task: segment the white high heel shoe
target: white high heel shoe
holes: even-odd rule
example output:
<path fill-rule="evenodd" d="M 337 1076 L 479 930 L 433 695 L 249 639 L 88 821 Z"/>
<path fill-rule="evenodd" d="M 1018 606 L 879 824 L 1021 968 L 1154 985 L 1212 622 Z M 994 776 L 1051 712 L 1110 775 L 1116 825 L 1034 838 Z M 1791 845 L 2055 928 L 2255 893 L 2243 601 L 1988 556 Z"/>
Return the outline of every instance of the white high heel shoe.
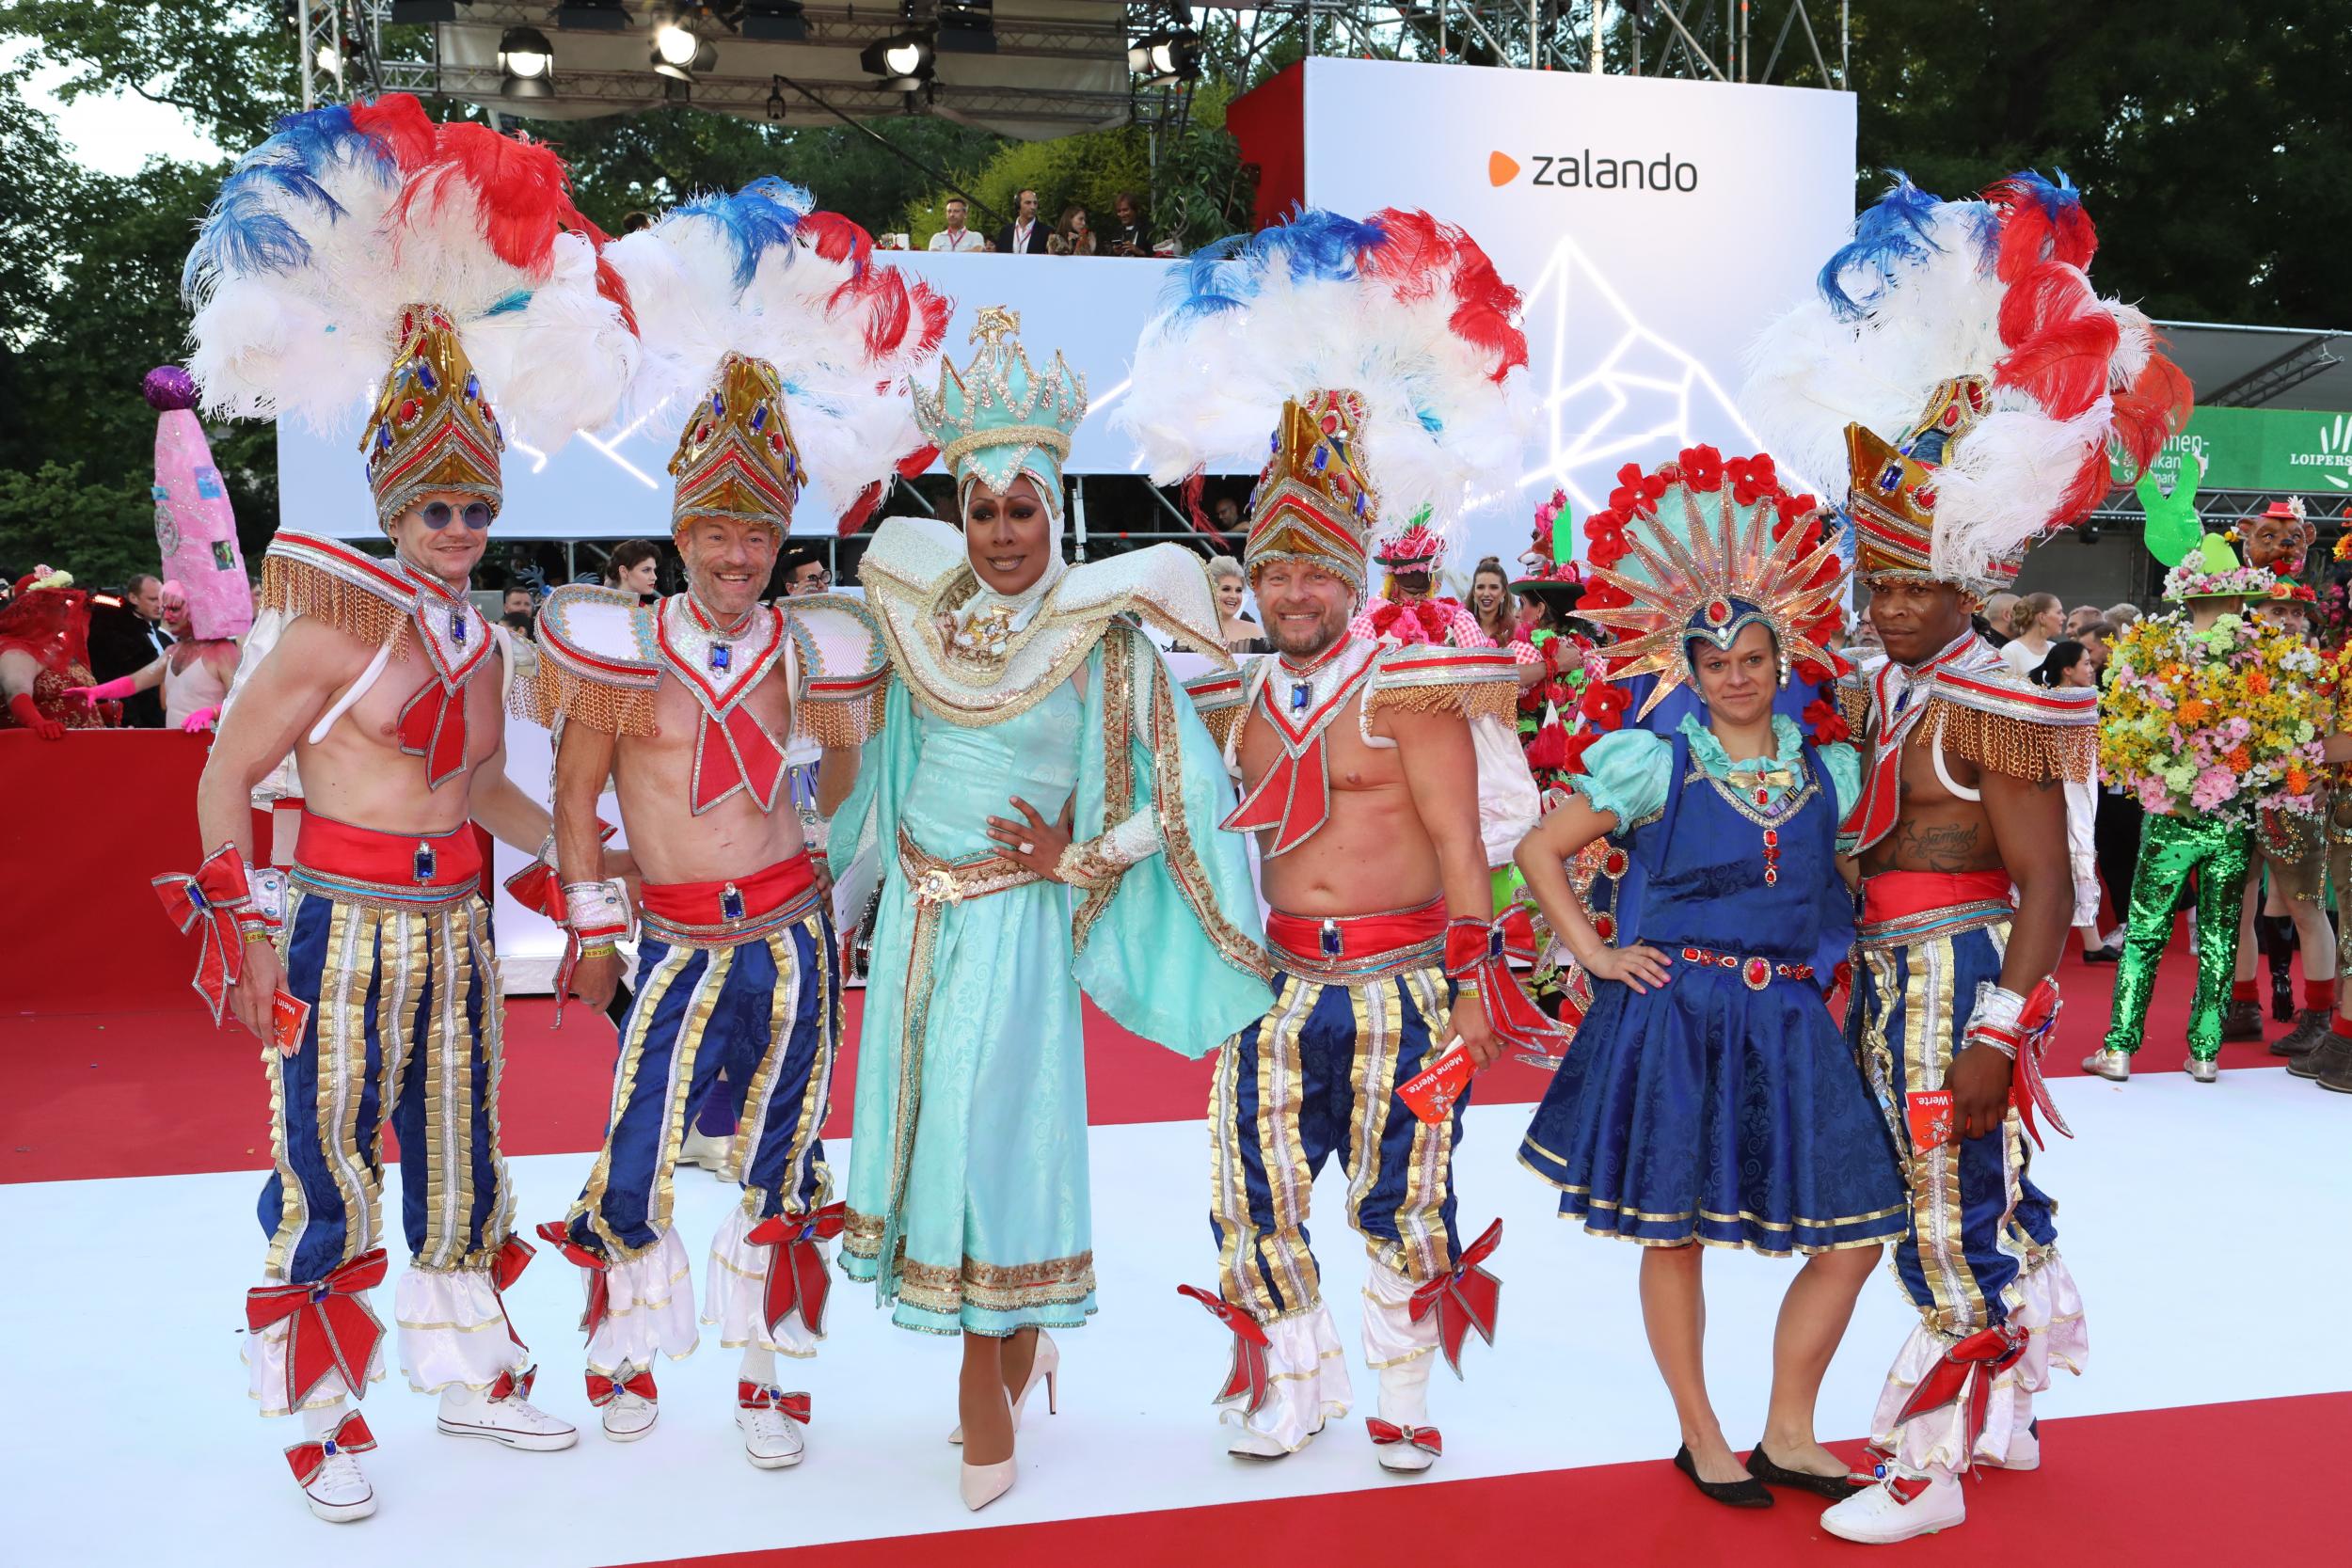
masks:
<path fill-rule="evenodd" d="M 1012 1458 L 993 1464 L 976 1465 L 967 1463 L 960 1465 L 960 1489 L 962 1499 L 970 1511 L 977 1512 L 1009 1491 L 1015 1481 L 1016 1463 Z"/>
<path fill-rule="evenodd" d="M 1044 1330 L 1040 1330 L 1029 1373 L 1019 1394 L 1011 1400 L 1011 1418 L 1014 1431 L 1019 1433 L 1025 1402 L 1041 1381 L 1045 1386 L 1049 1414 L 1057 1414 L 1057 1378 L 1059 1358 L 1057 1348 Z M 962 1431 L 960 1423 L 949 1434 L 948 1442 L 955 1445 L 962 1443 Z"/>

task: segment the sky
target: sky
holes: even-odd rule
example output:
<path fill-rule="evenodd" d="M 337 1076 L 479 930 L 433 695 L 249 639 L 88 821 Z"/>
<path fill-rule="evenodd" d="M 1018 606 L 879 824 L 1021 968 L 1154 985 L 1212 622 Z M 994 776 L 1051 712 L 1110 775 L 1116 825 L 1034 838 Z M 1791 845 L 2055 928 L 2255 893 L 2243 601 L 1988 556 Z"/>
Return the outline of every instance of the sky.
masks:
<path fill-rule="evenodd" d="M 209 161 L 222 154 L 178 109 L 150 102 L 123 89 L 106 96 L 86 95 L 67 104 L 56 98 L 55 86 L 71 72 L 66 66 L 44 66 L 28 72 L 20 88 L 26 101 L 54 117 L 68 150 L 80 164 L 116 177 L 135 173 L 151 154 L 164 153 L 184 161 Z M 26 43 L 0 57 L 11 63 L 30 46 Z"/>

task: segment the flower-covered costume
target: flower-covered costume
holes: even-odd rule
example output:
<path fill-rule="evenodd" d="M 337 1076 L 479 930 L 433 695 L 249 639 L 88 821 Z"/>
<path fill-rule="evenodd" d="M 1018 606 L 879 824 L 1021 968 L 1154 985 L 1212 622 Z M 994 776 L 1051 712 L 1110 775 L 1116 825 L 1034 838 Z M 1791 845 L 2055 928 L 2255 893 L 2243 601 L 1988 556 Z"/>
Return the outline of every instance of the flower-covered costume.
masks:
<path fill-rule="evenodd" d="M 498 1141 L 503 1014 L 479 834 L 469 823 L 438 834 L 393 831 L 305 815 L 290 874 L 246 870 L 234 844 L 218 847 L 193 879 L 208 921 L 232 911 L 247 940 L 275 940 L 288 992 L 309 1007 L 297 1052 L 262 1051 L 270 1090 L 272 1166 L 258 1211 L 268 1244 L 263 1281 L 246 1301 L 250 1392 L 264 1415 L 329 1408 L 381 1375 L 381 1328 L 367 1297 L 384 1276 L 383 1132 L 398 1135 L 409 1261 L 394 1292 L 402 1362 L 414 1388 L 483 1390 L 493 1402 L 529 1392 L 528 1355 L 501 1297 L 532 1251 L 512 1229 L 514 1196 Z M 388 530 L 424 492 L 455 491 L 500 507 L 503 431 L 489 394 L 546 450 L 611 416 L 636 354 L 626 295 L 597 263 L 601 238 L 569 203 L 563 166 L 549 150 L 471 124 L 434 125 L 413 97 L 298 114 L 236 166 L 200 228 L 187 268 L 195 312 L 191 371 L 211 411 L 332 420 L 372 401 L 359 446 L 378 520 Z M 378 652 L 363 674 L 309 730 L 315 745 L 410 644 L 430 671 L 400 711 L 397 738 L 420 798 L 460 783 L 485 749 L 469 732 L 469 696 L 478 681 L 508 679 L 506 638 L 437 577 L 336 541 L 280 530 L 263 561 L 262 616 L 246 643 L 246 669 L 270 657 L 284 626 L 308 616 Z M 241 965 L 211 959 L 198 976 L 216 1009 Z"/>
<path fill-rule="evenodd" d="M 1903 181 L 1856 220 L 1851 240 L 1824 265 L 1817 296 L 1767 329 L 1740 401 L 1778 453 L 1814 473 L 1846 469 L 1861 580 L 1943 583 L 1978 601 L 2013 580 L 2027 543 L 2087 514 L 2110 486 L 2110 446 L 2137 475 L 2186 418 L 2188 387 L 2140 311 L 2096 295 L 2085 272 L 2097 241 L 2076 193 L 2026 173 L 1996 182 L 1980 200 L 1944 202 Z M 1891 870 L 1866 879 L 1850 1032 L 1866 1074 L 1886 1109 L 1911 1194 L 1912 1227 L 1895 1253 L 1895 1273 L 1923 1320 L 1898 1354 L 1872 1422 L 1873 1444 L 1893 1457 L 1883 1485 L 1832 1509 L 1824 1526 L 1858 1540 L 1891 1540 L 1961 1517 L 1955 1474 L 2027 1444 L 2031 1400 L 2057 1363 L 2079 1370 L 2088 1354 L 2079 1299 L 2054 1245 L 2053 1207 L 2027 1177 L 2026 1116 L 2042 1109 L 2033 1008 L 2056 1000 L 2045 980 L 2029 1000 L 2000 986 L 2011 910 L 2007 871 L 1957 874 Z M 1947 754 L 2011 778 L 2050 783 L 2090 776 L 2097 696 L 2091 689 L 2039 689 L 2006 672 L 1994 651 L 1966 632 L 1913 669 L 1889 662 L 1852 698 L 1865 754 L 1863 794 L 1842 829 L 1843 847 L 1858 854 L 1893 833 L 1903 811 L 1899 780 L 1907 748 L 1925 747 L 1954 797 L 1973 797 L 1942 771 Z M 1953 1137 L 1945 1085 L 1963 1047 L 2011 1056 L 2012 1107 L 1998 1126 L 1970 1140 Z"/>
<path fill-rule="evenodd" d="M 822 1336 L 827 1245 L 842 1224 L 820 1137 L 843 1025 L 839 952 L 830 903 L 807 848 L 710 882 L 643 883 L 635 911 L 612 884 L 566 884 L 567 964 L 581 942 L 641 931 L 603 1147 L 564 1221 L 540 1227 L 583 1272 L 588 1386 L 649 1390 L 659 1359 L 683 1357 L 699 1344 L 689 1254 L 672 1221 L 674 1173 L 696 1110 L 716 1100 L 730 1134 L 721 1174 L 743 1189 L 709 1247 L 702 1315 L 727 1345 L 809 1358 Z M 674 461 L 674 531 L 683 540 L 702 518 L 726 518 L 786 535 L 807 485 L 824 485 L 837 511 L 871 492 L 919 445 L 905 382 L 936 347 L 946 303 L 872 260 L 865 232 L 834 214 L 811 213 L 808 192 L 769 176 L 736 193 L 691 201 L 612 246 L 612 263 L 639 299 L 647 356 L 639 398 L 684 410 Z M 643 607 L 635 594 L 577 585 L 557 590 L 539 616 L 541 718 L 563 731 L 575 723 L 616 734 L 624 767 L 631 739 L 655 733 L 657 691 L 666 685 L 693 699 L 694 752 L 687 799 L 668 806 L 698 817 L 740 793 L 765 813 L 792 812 L 786 756 L 791 745 L 857 747 L 878 727 L 884 660 L 880 629 L 863 603 L 833 594 L 785 599 L 725 626 L 690 590 Z M 771 730 L 750 701 L 772 676 L 783 680 L 789 732 Z"/>
<path fill-rule="evenodd" d="M 890 659 L 883 719 L 828 844 L 836 876 L 866 847 L 884 864 L 860 1046 L 842 1266 L 911 1330 L 1005 1336 L 1028 1327 L 1077 1327 L 1095 1308 L 1080 989 L 1125 1029 L 1197 1058 L 1265 1006 L 1257 910 L 1241 845 L 1214 832 L 1232 800 L 1212 742 L 1137 621 L 1222 662 L 1217 616 L 1196 556 L 1161 546 L 1072 568 L 1057 560 L 1028 591 L 1003 596 L 980 582 L 956 528 L 930 519 L 890 518 L 878 529 L 860 571 Z M 992 307 L 979 312 L 977 356 L 961 373 L 947 367 L 936 400 L 917 392 L 917 413 L 963 488 L 983 480 L 1001 491 L 1026 476 L 1057 519 L 1068 437 L 1085 413 L 1084 387 L 1059 359 L 1037 372 L 1017 341 L 1014 313 Z M 1068 806 L 1075 824 L 1062 880 L 1046 879 L 1005 855 L 985 830 L 1017 794 L 1051 822 Z"/>
<path fill-rule="evenodd" d="M 1391 1468 L 1422 1468 L 1437 1449 L 1426 1421 L 1426 1385 L 1440 1346 L 1453 1360 L 1468 1326 L 1491 1335 L 1493 1231 L 1467 1243 L 1458 1232 L 1453 1166 L 1462 1100 L 1433 1122 L 1413 1116 L 1394 1091 L 1446 1051 L 1454 981 L 1470 979 L 1462 944 L 1494 958 L 1476 971 L 1500 1040 L 1546 1050 L 1549 1029 L 1513 1039 L 1509 1020 L 1536 1015 L 1501 960 L 1509 940 L 1488 910 L 1450 911 L 1435 897 L 1420 907 L 1308 916 L 1276 910 L 1268 918 L 1274 1004 L 1226 1043 L 1211 1095 L 1211 1225 L 1220 1251 L 1218 1294 L 1186 1287 L 1235 1333 L 1235 1373 L 1222 1396 L 1236 1451 L 1269 1458 L 1295 1450 L 1349 1407 L 1353 1392 L 1305 1226 L 1313 1176 L 1336 1154 L 1350 1178 L 1346 1216 L 1371 1255 L 1362 1345 L 1382 1390 L 1373 1434 Z M 1311 211 L 1285 225 L 1210 246 L 1142 336 L 1124 419 L 1162 481 L 1253 451 L 1263 454 L 1243 562 L 1254 579 L 1273 562 L 1306 562 L 1363 590 L 1369 540 L 1384 502 L 1443 516 L 1518 457 L 1518 302 L 1469 236 L 1417 213 L 1385 212 L 1363 223 Z M 1267 859 L 1295 851 L 1329 819 L 1328 739 L 1344 725 L 1374 748 L 1397 744 L 1372 732 L 1383 705 L 1454 714 L 1489 726 L 1525 785 L 1525 765 L 1505 725 L 1517 697 L 1510 654 L 1457 645 L 1477 630 L 1467 612 L 1427 605 L 1385 607 L 1304 664 L 1281 657 L 1187 684 L 1235 771 L 1245 728 L 1265 724 L 1281 752 L 1222 826 L 1259 833 Z M 1382 554 L 1385 564 L 1422 571 L 1436 559 L 1437 533 L 1417 525 Z M 1468 631 L 1447 647 L 1424 614 Z M 1479 745 L 1483 812 L 1488 755 Z"/>

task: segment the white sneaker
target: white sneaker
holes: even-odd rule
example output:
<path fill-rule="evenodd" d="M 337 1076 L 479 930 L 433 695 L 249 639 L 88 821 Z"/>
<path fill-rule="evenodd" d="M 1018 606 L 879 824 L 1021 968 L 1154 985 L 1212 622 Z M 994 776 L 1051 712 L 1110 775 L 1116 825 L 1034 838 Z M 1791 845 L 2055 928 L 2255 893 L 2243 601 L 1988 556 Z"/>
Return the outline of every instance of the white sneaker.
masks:
<path fill-rule="evenodd" d="M 374 1497 L 357 1458 L 357 1451 L 373 1449 L 374 1442 L 359 1414 L 352 1411 L 332 1428 L 287 1448 L 286 1453 L 310 1512 L 321 1520 L 334 1523 L 350 1522 L 372 1515 L 376 1508 Z"/>
<path fill-rule="evenodd" d="M 658 1418 L 658 1391 L 650 1371 L 639 1371 L 631 1363 L 624 1362 L 608 1381 L 592 1370 L 587 1374 L 590 1402 L 599 1409 L 602 1428 L 609 1440 L 630 1443 L 644 1437 L 654 1426 Z"/>
<path fill-rule="evenodd" d="M 445 1434 L 492 1440 L 509 1448 L 530 1451 L 553 1451 L 572 1448 L 579 1438 L 576 1427 L 533 1406 L 528 1398 L 535 1374 L 535 1367 L 519 1373 L 505 1372 L 486 1390 L 475 1390 L 457 1384 L 443 1389 L 437 1428 Z"/>
<path fill-rule="evenodd" d="M 1939 1468 L 1921 1476 L 1908 1475 L 1890 1465 L 1881 1465 L 1881 1481 L 1827 1509 L 1821 1515 L 1822 1528 L 1842 1539 L 1870 1544 L 1893 1544 L 1957 1526 L 1965 1520 L 1964 1500 L 1959 1480 Z"/>
<path fill-rule="evenodd" d="M 2185 1070 L 2191 1079 L 2201 1084 L 2218 1083 L 2220 1070 L 2217 1059 L 2192 1057 L 2185 1063 Z"/>
<path fill-rule="evenodd" d="M 1997 1461 L 1981 1460 L 1978 1462 L 1992 1467 L 2015 1472 L 2031 1471 L 2040 1468 L 2040 1450 L 2038 1437 L 2038 1423 L 2030 1422 L 2013 1433 L 2006 1453 Z"/>
<path fill-rule="evenodd" d="M 779 1469 L 797 1465 L 804 1456 L 805 1443 L 801 1423 L 786 1412 L 784 1391 L 745 1383 L 742 1387 L 750 1391 L 739 1396 L 736 1420 L 743 1438 L 746 1457 L 754 1466 L 765 1469 Z"/>
<path fill-rule="evenodd" d="M 714 1137 L 690 1128 L 681 1145 L 677 1164 L 698 1165 L 715 1173 L 723 1173 L 726 1158 L 732 1148 L 733 1137 Z"/>
<path fill-rule="evenodd" d="M 1287 1457 L 1292 1451 L 1270 1435 L 1242 1426 L 1238 1430 L 1226 1449 L 1232 1456 L 1272 1461 Z M 1300 1444 L 1301 1449 L 1323 1430 L 1319 1426 Z"/>

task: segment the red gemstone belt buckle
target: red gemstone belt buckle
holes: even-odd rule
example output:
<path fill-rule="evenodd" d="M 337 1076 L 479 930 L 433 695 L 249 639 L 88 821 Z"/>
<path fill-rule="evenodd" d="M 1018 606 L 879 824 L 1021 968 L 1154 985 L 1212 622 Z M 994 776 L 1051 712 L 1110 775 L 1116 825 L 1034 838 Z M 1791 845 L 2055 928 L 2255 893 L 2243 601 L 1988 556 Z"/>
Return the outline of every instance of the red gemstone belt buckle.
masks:
<path fill-rule="evenodd" d="M 1680 955 L 1686 962 L 1708 964 L 1737 971 L 1743 983 L 1751 990 L 1761 991 L 1774 978 L 1807 980 L 1813 978 L 1815 972 L 1810 964 L 1776 964 L 1759 957 L 1747 957 L 1717 952 L 1694 946 L 1680 948 Z"/>

